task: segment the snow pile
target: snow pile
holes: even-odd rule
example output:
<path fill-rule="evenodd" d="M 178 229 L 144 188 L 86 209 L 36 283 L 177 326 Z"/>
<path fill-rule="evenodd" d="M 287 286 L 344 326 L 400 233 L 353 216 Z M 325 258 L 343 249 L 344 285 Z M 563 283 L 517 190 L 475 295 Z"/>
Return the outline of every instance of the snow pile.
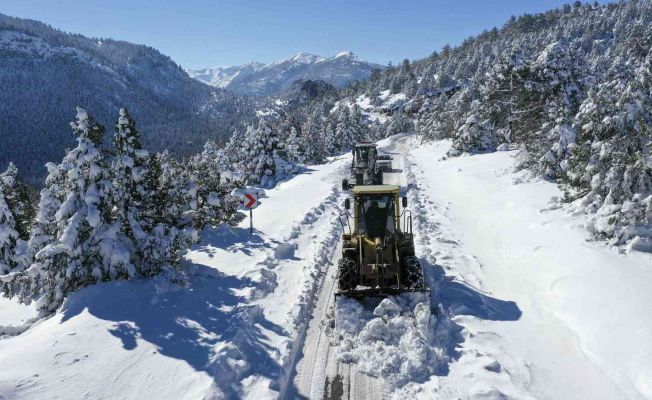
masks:
<path fill-rule="evenodd" d="M 435 325 L 438 319 L 432 314 L 427 296 L 420 293 L 410 293 L 397 296 L 391 296 L 382 300 L 372 311 L 356 300 L 347 298 L 338 298 L 336 302 L 336 334 L 340 339 L 336 352 L 338 361 L 346 363 L 356 363 L 360 372 L 384 379 L 392 388 L 400 387 L 409 382 L 417 381 L 424 382 L 449 360 L 444 349 L 437 346 Z"/>

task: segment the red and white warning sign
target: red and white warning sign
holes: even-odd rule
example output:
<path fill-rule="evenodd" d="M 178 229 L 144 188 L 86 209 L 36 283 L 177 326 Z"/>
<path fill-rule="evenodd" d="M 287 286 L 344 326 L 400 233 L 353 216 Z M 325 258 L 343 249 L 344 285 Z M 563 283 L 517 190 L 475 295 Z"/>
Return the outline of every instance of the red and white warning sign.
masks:
<path fill-rule="evenodd" d="M 242 203 L 245 208 L 245 209 L 249 209 L 256 208 L 258 204 L 257 198 L 255 194 L 249 193 L 245 193 L 242 199 Z"/>

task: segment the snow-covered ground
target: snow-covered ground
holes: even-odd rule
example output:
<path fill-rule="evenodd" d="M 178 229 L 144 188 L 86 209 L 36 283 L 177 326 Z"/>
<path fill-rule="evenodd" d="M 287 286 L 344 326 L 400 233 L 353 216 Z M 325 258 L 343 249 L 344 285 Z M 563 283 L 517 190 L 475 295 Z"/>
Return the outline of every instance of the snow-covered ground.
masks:
<path fill-rule="evenodd" d="M 413 137 L 395 137 L 386 144 L 387 150 L 406 156 L 398 181 L 405 187 L 414 216 L 417 253 L 421 257 L 432 293 L 430 311 L 407 295 L 364 304 L 340 298 L 335 306 L 337 316 L 325 312 L 319 315 L 326 319 L 313 330 L 326 332 L 336 350 L 323 349 L 320 338 L 306 343 L 330 354 L 322 358 L 324 373 L 311 378 L 326 380 L 324 387 L 319 382 L 306 385 L 304 393 L 325 393 L 327 398 L 374 398 L 365 391 L 353 388 L 359 379 L 349 376 L 353 370 L 381 378 L 384 396 L 399 399 L 460 399 L 535 399 L 627 399 L 652 398 L 649 388 L 652 344 L 645 341 L 652 333 L 652 318 L 644 311 L 652 296 L 651 255 L 633 252 L 625 256 L 601 243 L 587 241 L 582 217 L 572 216 L 557 200 L 560 195 L 556 185 L 513 171 L 515 156 L 512 151 L 445 159 L 450 142 L 441 142 L 416 148 Z M 339 365 L 331 366 L 332 352 Z M 342 369 L 342 364 L 352 364 L 352 370 Z M 309 353 L 313 364 L 321 359 Z"/>
<path fill-rule="evenodd" d="M 187 256 L 190 281 L 186 289 L 161 280 L 107 283 L 86 288 L 68 298 L 60 312 L 18 336 L 0 339 L 0 399 L 63 398 L 67 399 L 94 398 L 163 398 L 168 399 L 237 398 L 276 399 L 287 383 L 286 370 L 294 363 L 293 343 L 301 337 L 319 276 L 324 273 L 339 240 L 339 206 L 343 198 L 338 188 L 349 161 L 344 157 L 321 166 L 314 167 L 266 192 L 254 214 L 254 235 L 248 234 L 249 219 L 233 230 L 224 228 L 206 231 L 200 244 Z M 18 325 L 34 311 L 3 299 L 0 305 L 0 325 Z"/>
<path fill-rule="evenodd" d="M 415 149 L 411 155 L 411 179 L 419 197 L 418 220 L 421 248 L 429 248 L 436 260 L 427 270 L 437 296 L 436 300 L 452 313 L 454 322 L 460 327 L 459 353 L 444 376 L 431 378 L 422 388 L 420 398 L 500 397 L 500 393 L 517 398 L 631 399 L 652 398 L 652 317 L 647 310 L 652 301 L 652 256 L 634 252 L 624 256 L 600 243 L 587 242 L 582 218 L 569 215 L 555 200 L 561 195 L 556 185 L 513 172 L 514 153 L 502 152 L 442 160 L 450 143 L 440 142 Z"/>
<path fill-rule="evenodd" d="M 205 230 L 202 240 L 188 255 L 189 286 L 183 288 L 160 279 L 96 284 L 71 296 L 58 313 L 19 335 L 0 339 L 0 399 L 65 398 L 293 398 L 299 393 L 328 394 L 331 398 L 378 398 L 382 396 L 399 399 L 652 399 L 652 256 L 637 251 L 624 255 L 598 242 L 587 242 L 582 216 L 573 216 L 555 200 L 561 195 L 554 184 L 513 172 L 514 152 L 443 158 L 450 144 L 447 141 L 417 147 L 413 137 L 399 136 L 381 143 L 394 156 L 401 172 L 394 177 L 405 189 L 414 218 L 417 254 L 420 256 L 432 291 L 429 309 L 422 300 L 404 296 L 370 306 L 344 300 L 337 311 L 346 311 L 335 324 L 333 312 L 334 263 L 338 259 L 340 226 L 337 218 L 344 195 L 338 185 L 346 173 L 349 157 L 343 157 L 313 168 L 266 191 L 254 213 L 255 235 L 249 235 L 247 219 L 238 228 Z M 0 327 L 18 326 L 34 315 L 33 309 L 0 299 Z M 348 375 L 350 385 L 333 397 L 336 382 L 328 371 Z M 365 372 L 386 381 L 360 379 Z M 333 338 L 333 329 L 348 330 Z"/>

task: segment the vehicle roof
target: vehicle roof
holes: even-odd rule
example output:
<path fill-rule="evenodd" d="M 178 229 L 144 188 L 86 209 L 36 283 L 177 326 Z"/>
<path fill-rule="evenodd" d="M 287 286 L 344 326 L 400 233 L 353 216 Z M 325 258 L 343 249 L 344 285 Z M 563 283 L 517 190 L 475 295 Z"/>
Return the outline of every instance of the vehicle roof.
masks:
<path fill-rule="evenodd" d="M 376 147 L 376 145 L 375 143 L 367 142 L 361 142 L 356 144 L 355 143 L 355 147 Z"/>
<path fill-rule="evenodd" d="M 352 191 L 354 195 L 365 194 L 383 194 L 392 193 L 390 194 L 400 193 L 400 186 L 396 185 L 357 185 L 353 187 Z"/>

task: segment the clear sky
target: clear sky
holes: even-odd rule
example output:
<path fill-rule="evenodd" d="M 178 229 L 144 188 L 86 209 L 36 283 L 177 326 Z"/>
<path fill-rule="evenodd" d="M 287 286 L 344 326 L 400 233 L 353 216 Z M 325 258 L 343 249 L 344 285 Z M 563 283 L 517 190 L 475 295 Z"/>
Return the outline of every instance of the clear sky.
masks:
<path fill-rule="evenodd" d="M 301 51 L 327 56 L 349 49 L 364 59 L 384 64 L 390 61 L 396 63 L 404 58 L 415 59 L 424 57 L 448 43 L 455 46 L 466 37 L 496 26 L 500 27 L 512 15 L 540 12 L 572 2 L 558 0 L 302 0 L 84 0 L 1 0 L 0 13 L 42 21 L 62 30 L 94 37 L 108 37 L 153 46 L 186 68 L 198 68 L 222 65 L 234 65 L 254 61 L 269 62 L 289 57 Z"/>

